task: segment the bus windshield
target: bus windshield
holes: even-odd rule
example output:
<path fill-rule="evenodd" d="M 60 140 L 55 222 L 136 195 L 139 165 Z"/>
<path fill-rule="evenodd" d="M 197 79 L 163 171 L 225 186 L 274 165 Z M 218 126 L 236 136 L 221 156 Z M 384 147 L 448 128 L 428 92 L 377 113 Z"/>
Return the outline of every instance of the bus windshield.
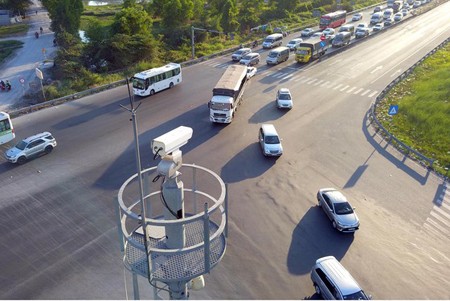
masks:
<path fill-rule="evenodd" d="M 145 90 L 145 81 L 142 79 L 137 78 L 133 77 L 132 80 L 132 84 L 133 88 L 139 89 L 141 90 Z"/>

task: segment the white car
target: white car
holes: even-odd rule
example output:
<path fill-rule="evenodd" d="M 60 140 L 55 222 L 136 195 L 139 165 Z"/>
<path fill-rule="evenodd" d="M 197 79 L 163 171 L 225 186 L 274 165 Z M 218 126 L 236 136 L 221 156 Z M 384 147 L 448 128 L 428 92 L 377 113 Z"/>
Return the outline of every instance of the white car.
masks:
<path fill-rule="evenodd" d="M 285 88 L 280 88 L 277 93 L 276 102 L 277 108 L 282 109 L 292 109 L 293 107 L 293 103 L 292 96 L 289 89 Z"/>
<path fill-rule="evenodd" d="M 358 21 L 362 19 L 363 18 L 363 14 L 361 13 L 355 13 L 352 17 L 352 21 Z"/>
<path fill-rule="evenodd" d="M 232 60 L 235 61 L 240 61 L 242 57 L 249 53 L 252 53 L 251 48 L 242 48 L 236 51 L 232 54 Z"/>
<path fill-rule="evenodd" d="M 295 51 L 300 44 L 302 41 L 303 43 L 303 39 L 299 38 L 294 38 L 296 39 L 293 39 L 287 43 L 286 48 L 287 46 L 290 50 L 291 51 Z"/>
<path fill-rule="evenodd" d="M 304 37 L 310 37 L 314 32 L 315 31 L 311 28 L 305 28 L 305 29 L 301 31 L 301 36 Z"/>
<path fill-rule="evenodd" d="M 420 1 L 415 1 L 413 4 L 413 8 L 417 8 L 421 6 L 422 2 Z"/>
<path fill-rule="evenodd" d="M 14 147 L 6 151 L 5 157 L 9 162 L 14 163 L 22 164 L 31 158 L 39 156 L 42 154 L 47 154 L 51 153 L 54 147 L 56 147 L 57 143 L 55 139 L 50 132 L 43 132 L 38 134 L 31 136 L 21 141 Z"/>
<path fill-rule="evenodd" d="M 257 68 L 256 67 L 252 67 L 248 66 L 247 69 L 247 79 L 251 78 L 252 77 L 256 74 L 257 70 Z"/>
<path fill-rule="evenodd" d="M 310 36 L 312 37 L 310 38 L 315 38 L 320 37 L 324 34 L 321 32 L 316 32 Z"/>
<path fill-rule="evenodd" d="M 404 16 L 406 16 L 408 14 L 408 10 L 406 9 L 402 9 L 401 12 L 403 15 Z"/>
<path fill-rule="evenodd" d="M 378 23 L 373 26 L 373 31 L 375 32 L 383 30 L 384 27 L 383 23 Z"/>
<path fill-rule="evenodd" d="M 247 54 L 240 59 L 239 63 L 247 66 L 252 66 L 258 64 L 260 61 L 260 54 L 258 53 L 252 53 L 254 52 Z"/>
<path fill-rule="evenodd" d="M 341 232 L 353 233 L 360 228 L 360 224 L 359 219 L 355 212 L 353 207 L 349 203 L 346 198 L 342 193 L 337 190 L 333 188 L 324 188 L 319 190 L 317 194 L 318 206 L 321 207 L 332 223 L 333 228 L 334 228 Z"/>
<path fill-rule="evenodd" d="M 332 28 L 327 28 L 323 30 L 322 33 L 323 34 L 326 36 L 330 35 L 334 35 L 335 34 L 335 30 Z"/>

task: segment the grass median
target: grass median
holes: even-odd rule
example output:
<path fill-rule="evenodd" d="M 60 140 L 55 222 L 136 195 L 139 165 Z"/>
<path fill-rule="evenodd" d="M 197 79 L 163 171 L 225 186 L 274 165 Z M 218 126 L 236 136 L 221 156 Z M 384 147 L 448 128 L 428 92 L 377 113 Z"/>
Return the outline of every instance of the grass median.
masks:
<path fill-rule="evenodd" d="M 446 175 L 446 168 L 450 168 L 450 42 L 447 45 L 425 60 L 404 80 L 395 86 L 386 96 L 377 109 L 377 117 L 387 130 L 400 140 L 429 158 L 435 159 L 434 167 L 436 171 Z M 389 116 L 388 112 L 390 105 L 399 105 L 398 115 Z"/>

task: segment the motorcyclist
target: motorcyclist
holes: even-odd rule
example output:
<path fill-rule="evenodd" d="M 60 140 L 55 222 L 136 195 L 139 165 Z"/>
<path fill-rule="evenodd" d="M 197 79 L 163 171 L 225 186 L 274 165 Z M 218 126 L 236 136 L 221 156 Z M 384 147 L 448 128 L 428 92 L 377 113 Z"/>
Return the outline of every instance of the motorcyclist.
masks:
<path fill-rule="evenodd" d="M 36 30 L 35 35 L 36 36 L 34 37 L 39 38 L 39 34 Z"/>
<path fill-rule="evenodd" d="M 5 82 L 2 80 L 0 80 L 0 89 L 4 90 L 5 88 Z"/>
<path fill-rule="evenodd" d="M 254 40 L 253 45 L 252 43 L 253 48 L 257 46 L 258 45 L 258 41 L 256 40 Z"/>
<path fill-rule="evenodd" d="M 11 90 L 11 85 L 9 81 L 7 79 L 6 81 L 6 85 L 5 83 L 6 88 L 8 91 Z"/>

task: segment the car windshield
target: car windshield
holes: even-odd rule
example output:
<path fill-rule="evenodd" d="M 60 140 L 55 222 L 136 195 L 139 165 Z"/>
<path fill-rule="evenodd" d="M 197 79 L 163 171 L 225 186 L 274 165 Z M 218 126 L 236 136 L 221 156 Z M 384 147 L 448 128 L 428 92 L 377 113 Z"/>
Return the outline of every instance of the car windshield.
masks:
<path fill-rule="evenodd" d="M 26 148 L 27 144 L 27 143 L 22 140 L 22 141 L 19 142 L 15 147 L 19 149 L 20 150 L 24 150 Z"/>
<path fill-rule="evenodd" d="M 369 300 L 368 296 L 362 291 L 360 291 L 349 295 L 343 296 L 343 299 L 346 300 Z"/>
<path fill-rule="evenodd" d="M 252 56 L 248 55 L 245 56 L 241 59 L 245 60 L 249 60 L 252 59 Z"/>
<path fill-rule="evenodd" d="M 243 51 L 241 50 L 239 50 L 234 53 L 235 54 L 239 55 L 243 53 Z"/>
<path fill-rule="evenodd" d="M 296 54 L 303 55 L 307 55 L 309 53 L 308 50 L 300 49 L 302 50 L 298 50 Z"/>
<path fill-rule="evenodd" d="M 340 203 L 335 203 L 334 208 L 335 206 L 335 213 L 338 215 L 344 215 L 353 213 L 353 209 L 352 208 L 348 202 L 342 202 Z"/>
<path fill-rule="evenodd" d="M 279 144 L 280 142 L 278 136 L 266 136 L 264 141 L 265 141 L 266 144 Z"/>
<path fill-rule="evenodd" d="M 231 104 L 227 103 L 217 103 L 211 102 L 210 107 L 210 108 L 214 110 L 218 110 L 227 111 L 231 109 Z"/>
<path fill-rule="evenodd" d="M 279 94 L 279 99 L 282 100 L 291 100 L 291 98 L 290 94 L 286 93 L 283 93 Z"/>

